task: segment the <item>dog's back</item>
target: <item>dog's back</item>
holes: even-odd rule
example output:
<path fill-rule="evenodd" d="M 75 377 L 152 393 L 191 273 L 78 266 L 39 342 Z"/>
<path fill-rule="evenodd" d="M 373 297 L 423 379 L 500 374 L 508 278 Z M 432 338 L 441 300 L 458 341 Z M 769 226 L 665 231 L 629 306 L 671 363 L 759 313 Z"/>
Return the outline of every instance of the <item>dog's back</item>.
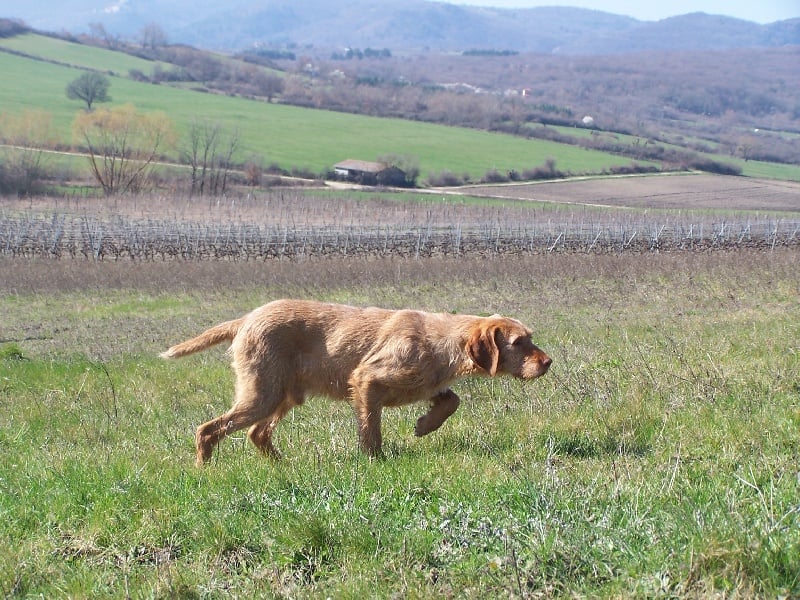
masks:
<path fill-rule="evenodd" d="M 269 372 L 272 381 L 292 390 L 298 401 L 311 394 L 323 394 L 339 399 L 348 399 L 354 371 L 369 369 L 371 379 L 386 381 L 407 381 L 409 389 L 417 389 L 422 395 L 460 375 L 462 366 L 452 358 L 459 355 L 458 343 L 463 341 L 459 330 L 470 322 L 471 317 L 426 313 L 410 310 L 390 310 L 371 307 L 365 308 L 303 300 L 277 300 L 260 307 L 246 316 L 231 346 L 236 371 Z M 408 401 L 414 401 L 416 394 L 409 393 Z M 467 362 L 466 368 L 471 368 L 473 363 Z"/>
<path fill-rule="evenodd" d="M 231 346 L 234 368 L 259 372 L 269 372 L 274 380 L 280 380 L 286 386 L 293 389 L 299 400 L 309 394 L 323 394 L 339 399 L 347 398 L 349 376 L 363 358 L 375 345 L 381 325 L 391 318 L 393 311 L 374 308 L 363 309 L 350 306 L 303 300 L 277 300 L 260 307 L 247 315 Z"/>

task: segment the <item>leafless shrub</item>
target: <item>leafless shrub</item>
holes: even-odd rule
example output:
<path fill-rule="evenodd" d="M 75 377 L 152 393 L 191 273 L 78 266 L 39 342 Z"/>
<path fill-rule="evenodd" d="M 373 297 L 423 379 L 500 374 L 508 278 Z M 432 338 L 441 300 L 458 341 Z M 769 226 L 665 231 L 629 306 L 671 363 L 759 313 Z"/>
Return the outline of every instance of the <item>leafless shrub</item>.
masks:
<path fill-rule="evenodd" d="M 448 170 L 429 174 L 426 181 L 429 186 L 436 187 L 450 187 L 462 185 L 467 179 L 463 177 L 460 177 Z"/>

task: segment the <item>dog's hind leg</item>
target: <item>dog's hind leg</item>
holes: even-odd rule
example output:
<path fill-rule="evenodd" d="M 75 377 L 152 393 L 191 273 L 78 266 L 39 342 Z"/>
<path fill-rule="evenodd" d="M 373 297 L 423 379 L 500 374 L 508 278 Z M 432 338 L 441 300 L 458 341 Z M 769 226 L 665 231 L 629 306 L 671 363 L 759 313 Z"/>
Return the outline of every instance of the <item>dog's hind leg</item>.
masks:
<path fill-rule="evenodd" d="M 447 418 L 453 414 L 460 404 L 460 399 L 452 390 L 448 389 L 431 398 L 432 405 L 428 412 L 418 419 L 415 428 L 415 435 L 420 437 L 432 432 L 439 428 Z"/>
<path fill-rule="evenodd" d="M 275 407 L 279 404 L 283 395 L 281 392 L 265 391 L 258 378 L 255 377 L 237 381 L 236 401 L 231 409 L 226 413 L 199 426 L 196 433 L 196 441 L 197 465 L 201 466 L 211 458 L 214 448 L 225 436 L 263 421 L 275 411 Z"/>
<path fill-rule="evenodd" d="M 267 418 L 256 424 L 251 427 L 248 433 L 248 437 L 257 448 L 264 454 L 276 459 L 280 459 L 280 454 L 274 446 L 272 442 L 272 435 L 276 427 L 280 421 L 292 408 L 300 403 L 296 402 L 290 397 L 286 397 Z"/>

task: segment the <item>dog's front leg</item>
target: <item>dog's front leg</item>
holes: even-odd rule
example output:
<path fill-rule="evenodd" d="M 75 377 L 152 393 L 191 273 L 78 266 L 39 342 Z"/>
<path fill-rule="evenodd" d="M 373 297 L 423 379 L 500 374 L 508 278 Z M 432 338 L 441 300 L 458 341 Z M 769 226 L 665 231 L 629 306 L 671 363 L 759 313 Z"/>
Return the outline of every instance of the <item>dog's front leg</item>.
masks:
<path fill-rule="evenodd" d="M 358 428 L 360 449 L 369 456 L 380 456 L 382 444 L 381 421 L 382 407 L 381 402 L 373 401 L 373 402 L 357 400 L 354 404 Z"/>
<path fill-rule="evenodd" d="M 353 374 L 350 382 L 351 392 L 351 400 L 355 413 L 358 429 L 360 449 L 370 456 L 378 456 L 381 452 L 382 441 L 381 424 L 383 401 L 386 390 L 382 385 L 374 381 L 368 372 L 360 370 Z"/>
<path fill-rule="evenodd" d="M 439 428 L 447 418 L 453 414 L 460 404 L 460 399 L 452 390 L 448 389 L 431 398 L 432 405 L 428 412 L 418 419 L 415 428 L 415 435 L 420 437 L 428 434 Z"/>

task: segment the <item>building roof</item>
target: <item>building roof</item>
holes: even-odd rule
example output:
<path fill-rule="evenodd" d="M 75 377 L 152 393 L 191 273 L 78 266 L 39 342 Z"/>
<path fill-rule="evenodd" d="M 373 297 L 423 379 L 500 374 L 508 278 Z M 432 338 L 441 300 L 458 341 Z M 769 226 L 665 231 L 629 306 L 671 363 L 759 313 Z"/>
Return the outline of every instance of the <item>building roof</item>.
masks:
<path fill-rule="evenodd" d="M 334 165 L 334 169 L 339 169 L 369 173 L 378 173 L 387 169 L 387 164 L 351 159 L 347 159 Z"/>

